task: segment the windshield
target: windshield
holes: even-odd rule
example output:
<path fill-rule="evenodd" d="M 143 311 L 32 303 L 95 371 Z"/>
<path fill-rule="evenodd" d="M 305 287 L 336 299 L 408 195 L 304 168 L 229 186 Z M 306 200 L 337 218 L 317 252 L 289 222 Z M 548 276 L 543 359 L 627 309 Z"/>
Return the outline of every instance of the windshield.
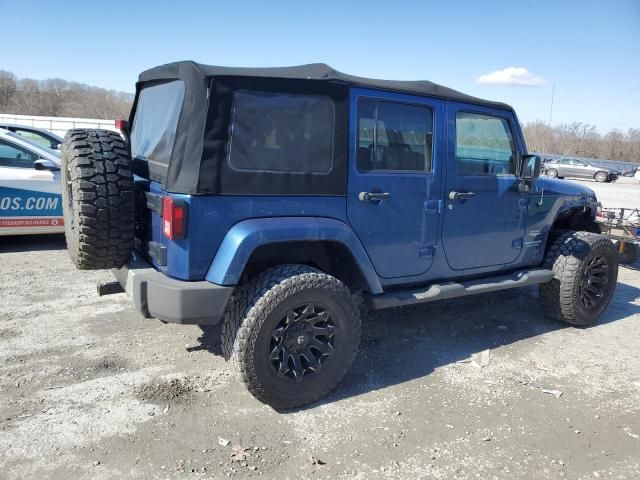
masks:
<path fill-rule="evenodd" d="M 63 141 L 63 139 L 52 133 L 43 131 L 33 130 L 21 127 L 9 127 L 10 130 L 33 143 L 39 146 L 52 149 L 59 149 Z"/>
<path fill-rule="evenodd" d="M 131 145 L 132 157 L 137 160 L 141 160 L 165 165 L 169 164 L 174 144 L 177 126 L 185 91 L 184 81 L 174 81 L 146 87 L 140 92 L 137 104 L 131 132 Z"/>
<path fill-rule="evenodd" d="M 60 156 L 61 154 L 59 150 L 46 147 L 37 141 L 32 139 L 10 131 L 6 131 L 4 135 L 11 137 L 27 144 L 31 146 L 36 148 L 35 153 L 42 151 L 52 156 L 51 160 L 59 163 Z"/>

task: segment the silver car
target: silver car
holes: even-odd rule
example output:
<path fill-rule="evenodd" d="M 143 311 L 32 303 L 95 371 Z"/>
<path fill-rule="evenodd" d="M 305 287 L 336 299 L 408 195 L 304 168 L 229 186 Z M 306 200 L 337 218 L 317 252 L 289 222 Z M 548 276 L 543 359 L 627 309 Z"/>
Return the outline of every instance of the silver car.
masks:
<path fill-rule="evenodd" d="M 544 163 L 544 171 L 547 176 L 555 178 L 563 178 L 568 177 L 589 179 L 593 179 L 599 182 L 611 182 L 616 180 L 621 173 L 617 170 L 597 165 L 581 159 L 569 158 L 560 158 L 562 159 L 552 160 Z"/>

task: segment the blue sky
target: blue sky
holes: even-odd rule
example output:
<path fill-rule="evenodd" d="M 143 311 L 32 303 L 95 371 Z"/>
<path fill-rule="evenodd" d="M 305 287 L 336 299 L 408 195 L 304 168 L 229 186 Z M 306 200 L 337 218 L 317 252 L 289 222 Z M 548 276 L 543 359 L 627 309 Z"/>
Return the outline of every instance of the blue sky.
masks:
<path fill-rule="evenodd" d="M 395 79 L 428 79 L 476 96 L 512 103 L 523 121 L 548 120 L 552 86 L 556 84 L 552 124 L 580 121 L 594 124 L 603 132 L 613 128 L 640 128 L 640 0 L 576 1 L 412 1 L 255 1 L 152 1 L 142 0 L 90 2 L 73 0 L 61 2 L 26 0 L 0 0 L 0 29 L 4 43 L 0 59 L 0 68 L 20 76 L 40 79 L 57 77 L 107 88 L 132 91 L 138 72 L 156 65 L 182 59 L 229 66 L 270 66 L 323 62 L 350 74 Z M 495 81 L 537 84 L 533 86 L 494 85 Z"/>

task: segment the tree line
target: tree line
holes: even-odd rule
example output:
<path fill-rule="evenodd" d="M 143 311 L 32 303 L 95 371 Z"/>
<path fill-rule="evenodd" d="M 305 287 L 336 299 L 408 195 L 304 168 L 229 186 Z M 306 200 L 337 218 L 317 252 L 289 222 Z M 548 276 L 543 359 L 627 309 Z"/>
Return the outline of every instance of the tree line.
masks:
<path fill-rule="evenodd" d="M 59 79 L 36 80 L 27 78 L 17 78 L 13 73 L 0 70 L 0 113 L 31 115 L 79 117 L 105 119 L 128 118 L 134 94 L 112 90 L 108 90 Z M 640 129 L 629 128 L 626 132 L 614 129 L 605 134 L 599 133 L 594 125 L 578 122 L 552 127 L 540 120 L 522 125 L 528 148 L 531 152 L 626 161 L 640 163 Z"/>
<path fill-rule="evenodd" d="M 522 124 L 523 131 L 529 152 L 553 154 L 590 158 L 596 158 L 640 163 L 640 129 L 630 127 L 626 132 L 614 129 L 605 134 L 600 134 L 594 125 L 578 122 L 552 127 L 541 121 Z"/>
<path fill-rule="evenodd" d="M 0 70 L 0 113 L 28 115 L 92 118 L 101 119 L 128 118 L 129 113 L 133 99 L 133 94 L 113 90 L 109 90 L 56 78 L 43 80 L 36 80 L 28 78 L 18 78 L 11 72 Z"/>

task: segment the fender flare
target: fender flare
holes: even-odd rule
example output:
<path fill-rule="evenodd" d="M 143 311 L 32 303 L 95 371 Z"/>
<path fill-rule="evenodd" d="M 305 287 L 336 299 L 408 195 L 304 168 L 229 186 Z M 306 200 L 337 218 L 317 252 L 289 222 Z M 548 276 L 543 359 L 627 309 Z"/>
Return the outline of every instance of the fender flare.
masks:
<path fill-rule="evenodd" d="M 294 241 L 333 241 L 344 245 L 351 252 L 363 275 L 372 294 L 378 294 L 383 292 L 379 279 L 369 258 L 362 244 L 353 231 L 344 223 L 336 219 L 317 217 L 270 217 L 245 220 L 237 223 L 229 230 L 223 239 L 206 276 L 206 280 L 215 284 L 232 286 L 238 284 L 245 267 L 250 257 L 256 248 L 267 244 Z"/>
<path fill-rule="evenodd" d="M 596 213 L 598 205 L 596 200 L 589 197 L 579 197 L 567 200 L 566 200 L 559 204 L 556 208 L 547 226 L 545 227 L 543 247 L 545 252 L 549 243 L 552 226 L 563 216 L 573 210 L 582 209 L 586 212 L 589 211 L 589 215 L 594 223 L 595 224 Z"/>

